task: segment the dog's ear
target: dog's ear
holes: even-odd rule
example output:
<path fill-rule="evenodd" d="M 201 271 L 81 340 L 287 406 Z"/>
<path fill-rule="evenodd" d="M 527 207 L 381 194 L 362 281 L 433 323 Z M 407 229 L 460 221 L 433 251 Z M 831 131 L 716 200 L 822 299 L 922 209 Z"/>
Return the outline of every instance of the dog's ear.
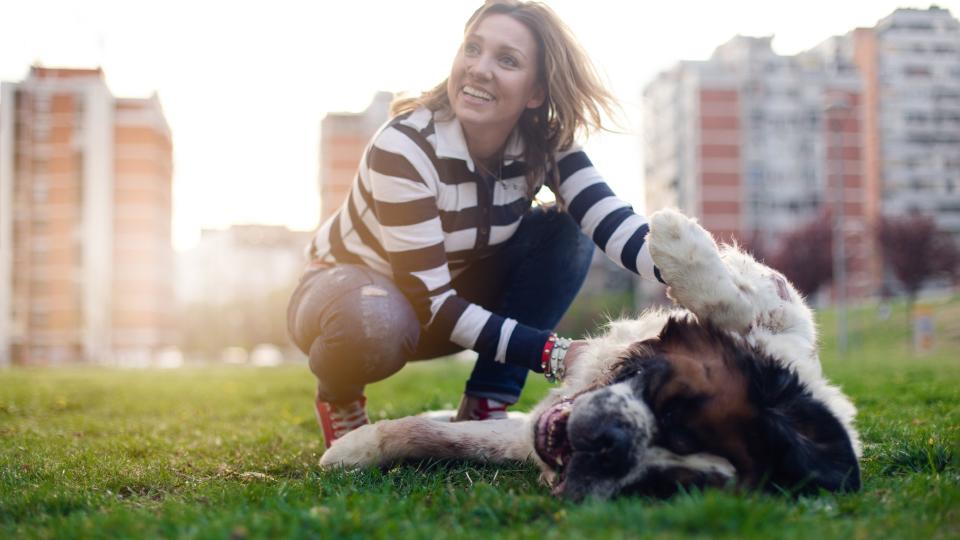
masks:
<path fill-rule="evenodd" d="M 758 457 L 760 473 L 764 475 L 767 482 L 793 493 L 810 493 L 821 489 L 829 491 L 858 491 L 861 486 L 859 465 L 849 435 L 840 422 L 824 404 L 814 398 L 793 372 L 779 366 L 768 365 L 761 368 L 765 398 L 760 410 L 759 427 L 763 455 Z"/>

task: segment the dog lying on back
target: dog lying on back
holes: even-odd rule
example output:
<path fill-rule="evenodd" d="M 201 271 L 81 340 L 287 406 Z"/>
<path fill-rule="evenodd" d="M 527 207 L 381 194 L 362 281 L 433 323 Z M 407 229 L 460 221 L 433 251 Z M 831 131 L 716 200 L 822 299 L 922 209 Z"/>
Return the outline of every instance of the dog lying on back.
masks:
<path fill-rule="evenodd" d="M 782 489 L 793 493 L 859 490 L 861 445 L 854 424 L 855 408 L 846 396 L 823 377 L 817 351 L 815 327 L 810 310 L 784 277 L 732 246 L 717 247 L 711 236 L 692 220 L 670 209 L 652 215 L 648 247 L 672 298 L 681 308 L 646 312 L 638 318 L 611 323 L 606 333 L 567 355 L 567 378 L 525 418 L 448 423 L 417 416 L 383 421 L 356 430 L 335 443 L 321 458 L 321 467 L 381 465 L 404 459 L 443 458 L 495 462 L 534 459 L 554 493 L 577 501 L 588 496 L 607 498 L 626 492 L 666 497 L 681 487 L 734 485 L 749 489 Z"/>

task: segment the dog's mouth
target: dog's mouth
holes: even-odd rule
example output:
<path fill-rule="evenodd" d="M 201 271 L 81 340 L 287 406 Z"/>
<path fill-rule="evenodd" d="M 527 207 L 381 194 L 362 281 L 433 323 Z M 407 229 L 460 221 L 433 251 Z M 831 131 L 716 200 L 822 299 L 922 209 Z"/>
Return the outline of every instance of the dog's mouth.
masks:
<path fill-rule="evenodd" d="M 567 424 L 573 408 L 573 399 L 569 398 L 562 400 L 543 413 L 539 418 L 537 422 L 535 438 L 535 450 L 543 462 L 552 469 L 561 474 L 564 468 L 569 462 L 573 452 L 567 432 Z"/>

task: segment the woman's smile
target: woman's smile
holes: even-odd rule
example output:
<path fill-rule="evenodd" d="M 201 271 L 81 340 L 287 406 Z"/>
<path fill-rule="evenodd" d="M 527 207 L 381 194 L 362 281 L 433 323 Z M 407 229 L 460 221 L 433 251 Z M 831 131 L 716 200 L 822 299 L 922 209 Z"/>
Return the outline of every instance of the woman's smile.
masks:
<path fill-rule="evenodd" d="M 475 86 L 467 85 L 462 88 L 461 92 L 463 93 L 467 102 L 482 105 L 496 100 L 493 94 Z"/>

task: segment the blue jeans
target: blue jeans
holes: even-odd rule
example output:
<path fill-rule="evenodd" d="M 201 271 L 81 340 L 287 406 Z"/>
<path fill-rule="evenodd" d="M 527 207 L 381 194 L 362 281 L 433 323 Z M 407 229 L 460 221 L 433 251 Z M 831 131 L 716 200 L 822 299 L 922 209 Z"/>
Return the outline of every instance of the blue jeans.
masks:
<path fill-rule="evenodd" d="M 318 395 L 327 402 L 348 402 L 360 397 L 366 384 L 386 378 L 402 368 L 406 362 L 446 356 L 463 350 L 444 336 L 436 335 L 421 327 L 409 302 L 390 279 L 363 266 L 339 265 L 331 268 L 307 271 L 293 294 L 288 309 L 288 328 L 294 341 L 308 356 L 311 369 L 318 379 Z M 515 235 L 490 257 L 474 262 L 451 282 L 458 295 L 495 313 L 539 329 L 553 329 L 572 303 L 588 272 L 594 243 L 583 234 L 569 214 L 533 208 L 523 219 Z M 528 371 L 527 366 L 499 363 L 480 355 L 464 388 L 467 394 L 513 403 L 519 399 Z"/>

